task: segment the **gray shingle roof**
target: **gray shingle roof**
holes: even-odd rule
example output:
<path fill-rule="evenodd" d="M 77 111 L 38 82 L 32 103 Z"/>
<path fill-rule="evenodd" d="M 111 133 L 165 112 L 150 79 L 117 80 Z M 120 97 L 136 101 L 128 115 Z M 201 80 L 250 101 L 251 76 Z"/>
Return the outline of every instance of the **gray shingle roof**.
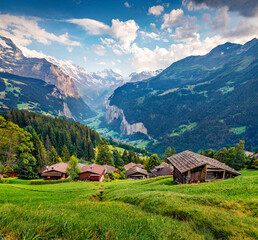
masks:
<path fill-rule="evenodd" d="M 220 168 L 226 170 L 231 173 L 238 175 L 242 175 L 240 173 L 226 165 L 212 158 L 207 157 L 190 151 L 185 151 L 178 154 L 172 156 L 168 158 L 168 159 L 174 167 L 175 167 L 182 173 L 186 172 L 194 168 L 202 166 L 208 164 L 214 167 Z"/>
<path fill-rule="evenodd" d="M 134 167 L 130 169 L 125 172 L 126 176 L 126 177 L 134 174 L 139 173 L 147 176 L 148 174 L 148 172 L 144 169 L 138 167 Z"/>

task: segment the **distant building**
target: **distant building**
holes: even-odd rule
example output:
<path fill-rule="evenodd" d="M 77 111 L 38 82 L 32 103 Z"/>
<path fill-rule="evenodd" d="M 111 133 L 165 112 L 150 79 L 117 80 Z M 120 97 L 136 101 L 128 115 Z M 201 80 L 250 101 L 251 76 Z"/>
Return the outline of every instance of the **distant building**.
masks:
<path fill-rule="evenodd" d="M 212 158 L 207 157 L 199 154 L 194 153 L 190 151 L 185 151 L 178 154 L 172 156 L 168 158 L 174 168 L 173 173 L 174 181 L 181 184 L 190 183 L 207 182 L 217 180 L 223 180 L 228 178 L 237 176 L 241 174 L 228 166 Z"/>
<path fill-rule="evenodd" d="M 253 152 L 245 151 L 245 155 L 248 157 L 250 157 L 255 154 Z"/>
<path fill-rule="evenodd" d="M 138 164 L 131 162 L 126 165 L 124 167 L 126 171 L 134 167 L 138 167 L 144 169 L 144 166 L 142 164 L 138 163 Z"/>
<path fill-rule="evenodd" d="M 258 159 L 258 153 L 257 153 L 252 156 L 252 157 Z"/>
<path fill-rule="evenodd" d="M 53 180 L 64 179 L 68 177 L 67 171 L 68 163 L 61 162 L 50 166 L 49 166 L 42 172 L 41 177 L 45 180 Z"/>
<path fill-rule="evenodd" d="M 93 181 L 102 182 L 104 180 L 104 176 L 106 172 L 106 170 L 105 166 L 100 165 L 93 163 L 94 164 L 87 165 L 82 167 L 81 172 L 80 174 L 79 172 L 79 179 L 82 180 Z"/>
<path fill-rule="evenodd" d="M 116 171 L 115 170 L 115 167 L 113 166 L 108 165 L 104 165 L 105 169 L 106 174 L 107 173 Z"/>
<path fill-rule="evenodd" d="M 155 177 L 162 176 L 173 175 L 173 168 L 171 164 L 168 164 L 164 162 L 163 162 L 158 166 L 157 166 L 153 169 L 151 171 L 150 177 Z"/>
<path fill-rule="evenodd" d="M 140 179 L 146 179 L 148 176 L 148 174 L 146 170 L 136 166 L 132 168 L 131 168 L 125 172 L 126 178 L 129 179 L 137 180 Z"/>

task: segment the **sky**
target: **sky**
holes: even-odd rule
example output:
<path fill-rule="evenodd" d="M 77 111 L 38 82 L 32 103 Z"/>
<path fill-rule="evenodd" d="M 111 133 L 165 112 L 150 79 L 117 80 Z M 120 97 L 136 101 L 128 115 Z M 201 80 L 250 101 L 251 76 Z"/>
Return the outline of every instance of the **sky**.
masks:
<path fill-rule="evenodd" d="M 40 57 L 51 56 L 58 60 L 75 64 L 81 66 L 88 72 L 93 72 L 111 68 L 115 71 L 125 76 L 131 73 L 151 70 L 164 69 L 176 61 L 190 55 L 204 55 L 216 46 L 225 42 L 244 43 L 258 36 L 258 0 L 252 0 L 167 0 L 130 0 L 126 1 L 114 0 L 110 1 L 102 0 L 19 0 L 0 0 L 0 36 L 11 38 L 27 57 Z"/>

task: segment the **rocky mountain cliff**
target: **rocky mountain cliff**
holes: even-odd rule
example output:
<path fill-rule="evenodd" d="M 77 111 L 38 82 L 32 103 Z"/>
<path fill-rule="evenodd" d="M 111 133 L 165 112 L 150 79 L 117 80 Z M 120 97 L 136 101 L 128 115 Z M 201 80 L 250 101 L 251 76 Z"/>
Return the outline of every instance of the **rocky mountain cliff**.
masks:
<path fill-rule="evenodd" d="M 203 56 L 191 56 L 174 63 L 157 76 L 140 82 L 132 83 L 127 83 L 115 90 L 114 94 L 109 99 L 109 104 L 106 116 L 108 122 L 111 123 L 119 119 L 117 123 L 123 130 L 123 117 L 130 126 L 141 122 L 149 136 L 155 140 L 148 145 L 150 151 L 162 152 L 168 146 L 175 147 L 179 150 L 188 149 L 198 150 L 202 148 L 216 148 L 235 143 L 240 139 L 244 139 L 248 145 L 258 146 L 258 111 L 258 40 L 254 39 L 244 45 L 228 43 L 218 46 L 209 53 Z M 111 114 L 113 109 L 120 109 L 124 116 L 117 117 Z"/>
<path fill-rule="evenodd" d="M 0 36 L 0 72 L 12 74 L 12 78 L 16 78 L 20 76 L 26 79 L 34 79 L 32 87 L 22 87 L 21 90 L 18 86 L 14 86 L 15 82 L 7 83 L 2 78 L 2 91 L 0 97 L 0 107 L 3 111 L 5 109 L 16 108 L 20 109 L 21 106 L 28 105 L 32 105 L 28 102 L 37 102 L 40 106 L 39 108 L 31 107 L 30 110 L 39 109 L 36 111 L 41 111 L 55 115 L 64 116 L 78 121 L 82 121 L 87 118 L 94 116 L 95 114 L 82 99 L 72 78 L 64 73 L 61 68 L 43 58 L 42 59 L 36 58 L 28 58 L 24 56 L 20 49 L 16 47 L 14 43 L 10 39 Z M 18 93 L 13 94 L 12 87 L 8 87 L 9 85 L 14 87 L 14 89 L 20 89 Z M 39 102 L 35 101 L 35 92 L 38 93 Z M 48 96 L 42 96 L 47 99 L 42 100 L 40 95 L 44 93 Z M 49 103 L 48 99 L 50 95 L 55 97 Z M 4 99 L 3 96 L 9 96 L 10 99 Z M 44 80 L 44 84 L 37 80 Z M 53 87 L 43 86 L 47 84 L 46 83 Z M 60 105 L 59 100 L 62 99 L 62 104 Z M 26 85 L 26 82 L 20 85 Z M 43 111 L 41 108 L 44 104 Z M 39 86 L 35 85 L 39 82 Z M 56 106 L 57 110 L 53 110 Z M 41 89 L 42 93 L 38 90 Z M 24 96 L 26 92 L 26 97 Z"/>
<path fill-rule="evenodd" d="M 13 40 L 0 36 L 0 72 L 6 72 L 17 75 L 25 77 L 37 78 L 43 80 L 48 83 L 52 84 L 58 87 L 58 89 L 62 90 L 66 96 L 72 97 L 79 98 L 80 96 L 76 87 L 72 79 L 67 75 L 63 73 L 63 72 L 58 66 L 51 63 L 43 58 L 26 58 L 20 49 L 16 47 L 16 45 L 11 41 Z"/>

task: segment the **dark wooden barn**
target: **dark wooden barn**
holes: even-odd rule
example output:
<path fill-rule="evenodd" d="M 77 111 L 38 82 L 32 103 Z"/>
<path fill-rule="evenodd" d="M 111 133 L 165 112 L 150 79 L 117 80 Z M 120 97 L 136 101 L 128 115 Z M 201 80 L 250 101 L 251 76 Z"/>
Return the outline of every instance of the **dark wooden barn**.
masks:
<path fill-rule="evenodd" d="M 174 176 L 174 181 L 181 184 L 189 183 L 210 182 L 208 181 L 222 180 L 241 175 L 240 173 L 226 165 L 212 158 L 207 157 L 199 154 L 194 153 L 190 151 L 185 151 L 178 154 L 172 156 L 168 158 L 174 168 L 173 174 Z"/>

